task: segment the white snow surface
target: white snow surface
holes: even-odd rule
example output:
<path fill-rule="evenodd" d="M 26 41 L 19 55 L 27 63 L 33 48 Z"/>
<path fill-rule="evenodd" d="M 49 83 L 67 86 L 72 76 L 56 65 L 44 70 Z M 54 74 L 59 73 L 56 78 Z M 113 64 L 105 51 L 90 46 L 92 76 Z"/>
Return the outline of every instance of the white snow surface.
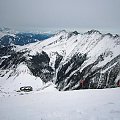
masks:
<path fill-rule="evenodd" d="M 98 89 L 73 91 L 63 92 L 40 92 L 42 91 L 32 93 L 30 94 L 22 94 L 18 96 L 14 96 L 2 97 L 0 99 L 0 120 L 120 120 L 120 88 L 114 88 L 110 89 Z"/>
<path fill-rule="evenodd" d="M 0 77 L 0 90 L 6 92 L 11 92 L 16 91 L 20 89 L 20 87 L 27 86 L 32 86 L 33 88 L 33 90 L 37 90 L 37 89 L 42 87 L 43 85 L 43 83 L 41 79 L 39 78 L 41 77 L 36 77 L 32 75 L 32 74 L 26 65 L 21 63 L 17 68 L 15 71 L 11 70 L 3 77 Z M 12 76 L 9 76 L 10 75 Z"/>

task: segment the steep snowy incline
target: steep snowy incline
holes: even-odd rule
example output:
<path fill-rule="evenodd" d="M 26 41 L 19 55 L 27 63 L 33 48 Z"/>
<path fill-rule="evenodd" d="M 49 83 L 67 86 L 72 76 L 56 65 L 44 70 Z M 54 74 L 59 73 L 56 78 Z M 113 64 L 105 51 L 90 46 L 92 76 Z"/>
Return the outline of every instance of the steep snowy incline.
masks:
<path fill-rule="evenodd" d="M 37 77 L 45 83 L 49 82 L 53 82 L 57 87 L 57 89 L 62 90 L 72 90 L 90 88 L 101 88 L 116 87 L 118 82 L 120 79 L 120 36 L 118 35 L 113 35 L 109 33 L 107 34 L 103 34 L 96 30 L 92 30 L 87 32 L 83 34 L 79 34 L 79 33 L 75 31 L 73 32 L 68 32 L 64 30 L 59 32 L 52 37 L 46 40 L 33 43 L 22 46 L 17 46 L 11 47 L 13 46 L 5 47 L 0 49 L 1 53 L 0 54 L 1 58 L 0 59 L 0 73 L 1 79 L 3 79 L 7 80 L 6 75 L 11 69 L 13 73 L 15 71 L 19 68 L 16 68 L 23 63 L 27 66 L 30 72 L 30 73 L 28 73 L 31 77 L 31 74 L 36 78 Z M 10 78 L 13 79 L 10 75 Z"/>
<path fill-rule="evenodd" d="M 50 78 L 51 80 L 53 70 L 52 69 L 49 65 L 49 59 L 48 55 L 44 52 L 41 52 L 41 53 L 34 56 L 28 54 L 30 53 L 26 50 L 20 51 L 19 52 L 15 51 L 16 47 L 10 46 L 12 47 L 5 47 L 0 49 L 0 56 L 3 56 L 1 57 L 0 58 L 0 91 L 3 92 L 15 92 L 21 89 L 20 88 L 20 87 L 27 86 L 32 86 L 33 90 L 35 91 L 39 89 L 43 89 L 45 83 L 50 81 Z M 46 79 L 47 78 L 49 79 Z"/>
<path fill-rule="evenodd" d="M 72 32 L 70 32 L 70 33 L 64 30 L 63 30 L 59 32 L 52 37 L 46 40 L 38 42 L 31 44 L 26 45 L 21 47 L 18 47 L 17 50 L 18 51 L 26 49 L 31 52 L 29 53 L 32 55 L 36 55 L 36 53 L 40 53 L 41 51 L 45 51 L 48 55 L 50 58 L 50 64 L 52 64 L 54 66 L 57 55 L 58 54 L 62 56 L 64 56 L 64 58 L 69 55 L 76 45 L 78 44 L 79 40 L 77 40 L 77 37 L 78 33 L 76 31 Z"/>
<path fill-rule="evenodd" d="M 72 91 L 64 92 L 51 92 L 47 93 L 43 92 L 38 92 L 31 94 L 15 96 L 5 97 L 0 98 L 0 120 L 23 120 L 21 119 L 30 120 L 119 120 L 120 118 L 120 97 L 119 92 L 120 94 L 120 90 L 119 88 L 115 88 L 113 89 L 93 90 L 95 89 L 89 90 Z"/>
<path fill-rule="evenodd" d="M 60 55 L 64 56 L 64 62 L 67 59 L 71 58 L 74 54 L 79 53 L 84 54 L 86 53 L 89 58 L 92 58 L 88 60 L 90 61 L 91 59 L 91 62 L 96 60 L 101 54 L 108 54 L 110 51 L 110 53 L 112 57 L 117 57 L 115 56 L 119 55 L 120 47 L 119 48 L 120 41 L 120 37 L 116 35 L 112 36 L 109 34 L 102 34 L 98 31 L 94 30 L 91 30 L 86 33 L 82 34 L 76 34 L 73 32 L 69 33 L 65 31 L 62 31 L 57 34 L 53 37 L 41 42 L 36 42 L 36 43 L 24 46 L 23 47 L 22 49 L 26 48 L 32 51 L 29 53 L 33 54 L 32 53 L 36 54 L 37 52 L 41 52 L 42 50 L 46 52 L 52 60 L 55 56 L 56 58 L 56 52 Z M 110 58 L 109 60 L 111 60 Z"/>
<path fill-rule="evenodd" d="M 79 42 L 71 52 L 68 56 L 64 57 L 67 59 L 63 59 L 59 67 L 58 72 L 56 79 L 56 83 L 58 84 L 58 88 L 61 89 L 66 90 L 71 89 L 90 88 L 98 88 L 115 87 L 117 83 L 117 82 L 120 78 L 119 79 L 120 67 L 120 36 L 116 35 L 106 34 L 102 35 L 99 31 L 92 30 L 88 32 L 82 35 L 78 35 L 77 37 L 79 41 Z M 80 86 L 80 80 L 82 83 L 82 80 L 84 80 L 84 84 Z"/>
<path fill-rule="evenodd" d="M 98 32 L 93 32 L 92 34 L 88 35 L 88 34 L 78 38 L 80 40 L 78 44 L 71 53 L 72 55 L 76 53 L 80 53 L 85 54 L 86 52 L 88 60 L 86 61 L 85 62 L 82 66 L 87 66 L 93 62 L 95 62 L 96 59 L 97 61 L 97 59 L 101 54 L 104 58 L 104 60 L 99 63 L 96 67 L 101 67 L 105 65 L 106 63 L 110 62 L 113 58 L 117 57 L 120 53 L 120 37 L 115 38 L 115 36 L 111 36 L 108 34 L 103 35 Z M 81 71 L 83 69 L 82 67 Z M 69 55 L 68 58 L 70 57 Z"/>
<path fill-rule="evenodd" d="M 34 90 L 37 90 L 38 88 L 42 88 L 43 84 L 43 81 L 39 78 L 41 77 L 37 77 L 33 76 L 33 75 L 30 71 L 28 67 L 24 64 L 19 64 L 16 70 L 10 70 L 7 74 L 6 73 L 4 77 L 0 77 L 0 81 L 1 89 L 0 87 L 1 91 L 9 92 L 13 92 L 13 91 L 15 92 L 19 90 L 21 88 L 19 87 L 26 86 L 32 86 Z"/>
<path fill-rule="evenodd" d="M 75 31 L 76 32 L 70 32 L 62 31 L 57 34 L 53 37 L 42 42 L 39 42 L 25 46 L 23 47 L 27 48 L 30 53 L 35 55 L 38 52 L 45 51 L 48 55 L 50 59 L 50 61 L 49 65 L 54 69 L 56 74 L 54 78 L 53 77 L 54 81 L 57 85 L 60 90 L 63 89 L 65 90 L 70 89 L 80 89 L 79 81 L 82 80 L 86 80 L 84 88 L 90 88 L 94 86 L 94 88 L 103 88 L 107 86 L 108 85 L 109 87 L 113 85 L 117 84 L 117 82 L 116 77 L 119 81 L 120 63 L 119 61 L 120 57 L 120 36 L 118 35 L 113 35 L 109 33 L 107 34 L 103 34 L 96 30 L 92 30 L 82 34 L 80 34 Z"/>

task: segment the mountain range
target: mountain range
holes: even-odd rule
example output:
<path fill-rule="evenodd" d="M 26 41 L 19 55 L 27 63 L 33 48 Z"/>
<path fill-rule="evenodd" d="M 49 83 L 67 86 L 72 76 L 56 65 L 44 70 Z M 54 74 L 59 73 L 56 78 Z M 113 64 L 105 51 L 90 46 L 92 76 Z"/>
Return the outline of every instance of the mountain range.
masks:
<path fill-rule="evenodd" d="M 47 33 L 38 33 L 24 32 L 17 32 L 13 30 L 12 30 L 9 28 L 0 28 L 0 47 L 4 47 L 9 46 L 13 44 L 15 45 L 19 45 L 22 46 L 27 44 L 32 43 L 43 40 L 47 39 L 53 36 L 55 34 Z"/>
<path fill-rule="evenodd" d="M 63 30 L 55 34 L 49 36 L 46 40 L 46 35 L 44 40 L 35 40 L 39 38 L 39 35 L 29 34 L 23 33 L 25 34 L 19 34 L 5 35 L 1 37 L 0 42 L 0 90 L 10 92 L 19 90 L 20 87 L 25 86 L 32 86 L 34 90 L 39 90 L 43 89 L 48 82 L 56 88 L 61 91 L 62 90 L 66 91 L 67 90 L 90 89 L 99 89 L 106 88 L 117 87 L 117 83 L 120 79 L 120 35 L 113 35 L 109 33 L 103 34 L 96 30 L 91 30 L 85 33 L 81 34 L 76 31 L 72 32 L 68 32 Z"/>

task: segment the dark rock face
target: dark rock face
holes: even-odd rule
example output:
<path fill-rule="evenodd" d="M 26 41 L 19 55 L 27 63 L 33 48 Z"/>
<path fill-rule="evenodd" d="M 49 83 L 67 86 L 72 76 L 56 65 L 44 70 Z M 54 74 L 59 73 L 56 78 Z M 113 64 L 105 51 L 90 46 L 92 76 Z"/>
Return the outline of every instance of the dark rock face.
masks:
<path fill-rule="evenodd" d="M 8 55 L 8 57 L 6 58 L 2 57 L 4 58 L 1 57 L 0 59 L 1 63 L 0 65 L 0 69 L 7 69 L 14 68 L 22 62 L 26 61 L 25 60 L 25 57 L 23 55 L 26 53 L 24 52 L 16 52 L 12 50 L 10 50 L 10 47 L 3 47 L 5 48 L 0 48 L 0 52 L 1 50 L 3 52 L 2 54 L 3 56 L 3 53 L 5 54 L 4 55 Z M 5 52 L 6 50 L 7 52 L 8 53 Z"/>
<path fill-rule="evenodd" d="M 82 77 L 79 72 L 79 71 L 76 71 L 77 70 L 83 63 L 86 59 L 86 54 L 84 55 L 78 54 L 74 54 L 76 55 L 72 55 L 74 56 L 64 64 L 58 69 L 56 84 L 57 84 L 59 90 L 63 90 L 62 89 L 66 90 L 70 89 L 79 81 L 80 81 L 81 76 Z M 75 72 L 74 74 L 74 70 L 75 71 L 77 72 Z M 66 87 L 67 86 L 69 87 Z"/>
<path fill-rule="evenodd" d="M 69 61 L 60 67 L 58 71 L 57 76 L 56 84 L 59 90 L 82 89 L 88 89 L 86 88 L 95 89 L 100 89 L 110 87 L 116 87 L 116 85 L 115 80 L 118 75 L 120 72 L 120 55 L 116 57 L 101 68 L 98 68 L 94 69 L 92 68 L 100 62 L 100 61 L 104 59 L 101 55 L 100 55 L 96 61 L 91 64 L 87 66 L 80 72 L 81 65 L 82 65 L 87 58 L 86 55 L 74 55 Z M 81 87 L 81 82 L 84 81 L 83 85 Z"/>
<path fill-rule="evenodd" d="M 90 35 L 91 34 L 97 33 L 102 34 L 97 30 L 93 30 L 95 29 L 88 31 L 86 34 Z"/>
<path fill-rule="evenodd" d="M 21 51 L 17 52 L 13 50 L 12 51 L 12 47 L 3 47 L 5 48 L 0 48 L 0 51 L 2 51 L 0 55 L 6 56 L 8 57 L 0 57 L 0 68 L 1 70 L 5 70 L 7 69 L 6 73 L 5 74 L 11 69 L 13 69 L 15 71 L 17 67 L 20 63 L 22 63 L 26 64 L 28 68 L 29 68 L 33 75 L 41 78 L 44 82 L 48 82 L 48 81 L 52 80 L 53 75 L 54 71 L 53 70 L 49 65 L 50 58 L 48 56 L 44 51 L 33 56 L 29 55 L 29 51 L 25 50 L 27 51 Z M 4 76 L 5 75 L 0 73 L 0 76 Z M 30 59 L 27 58 L 31 57 L 30 58 Z M 6 51 L 8 52 L 5 52 Z M 10 56 L 7 56 L 8 55 Z"/>
<path fill-rule="evenodd" d="M 0 48 L 0 57 L 7 55 L 9 55 L 13 53 L 14 52 L 13 48 L 15 47 L 13 46 L 6 46 L 8 47 L 4 47 Z"/>
<path fill-rule="evenodd" d="M 53 70 L 49 65 L 50 59 L 47 54 L 43 51 L 42 52 L 40 55 L 39 53 L 34 56 L 29 56 L 32 57 L 28 62 L 27 60 L 27 65 L 30 70 L 33 74 L 35 76 L 37 76 L 41 78 L 44 82 L 48 82 L 48 81 L 52 80 L 53 75 L 54 71 Z"/>
<path fill-rule="evenodd" d="M 68 35 L 68 38 L 73 37 L 71 36 L 76 35 L 80 34 L 76 31 L 72 32 L 71 31 Z"/>
<path fill-rule="evenodd" d="M 50 59 L 46 52 L 42 51 L 41 53 L 37 53 L 36 55 L 29 55 L 29 51 L 26 50 L 17 52 L 13 50 L 14 46 L 10 46 L 6 47 L 0 48 L 0 69 L 2 70 L 6 70 L 13 69 L 15 70 L 20 63 L 25 63 L 30 70 L 33 75 L 41 78 L 43 81 L 44 82 L 52 81 L 54 76 L 55 78 L 56 76 L 56 81 L 54 81 L 57 86 L 58 89 L 61 90 L 69 90 L 86 89 L 90 88 L 91 89 L 100 89 L 110 87 L 116 87 L 117 83 L 116 85 L 115 80 L 116 78 L 120 72 L 120 54 L 102 67 L 96 68 L 93 67 L 100 63 L 98 62 L 104 61 L 104 54 L 100 55 L 97 59 L 97 60 L 92 63 L 88 65 L 83 69 L 81 71 L 81 67 L 88 58 L 87 59 L 87 54 L 83 54 L 77 53 L 75 54 L 70 58 L 62 63 L 61 62 L 63 58 L 63 56 L 62 56 L 57 53 L 56 57 L 55 66 L 54 64 L 55 69 L 53 70 L 51 66 L 49 66 Z M 0 73 L 1 78 L 3 76 L 5 75 Z M 8 56 L 6 57 L 3 56 Z"/>
<path fill-rule="evenodd" d="M 56 57 L 55 66 L 54 66 L 56 70 L 58 68 L 60 63 L 63 58 L 63 56 L 62 56 L 57 53 L 55 54 L 57 54 Z"/>

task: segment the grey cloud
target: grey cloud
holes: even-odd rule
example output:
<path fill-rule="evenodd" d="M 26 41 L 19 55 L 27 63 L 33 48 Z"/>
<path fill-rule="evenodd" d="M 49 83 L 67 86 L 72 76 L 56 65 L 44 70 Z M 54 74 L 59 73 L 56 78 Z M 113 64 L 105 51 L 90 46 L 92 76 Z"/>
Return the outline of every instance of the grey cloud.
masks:
<path fill-rule="evenodd" d="M 5 26 L 3 25 L 10 26 L 28 26 L 47 27 L 81 27 L 85 28 L 89 27 L 93 28 L 98 27 L 104 28 L 108 27 L 113 28 L 120 28 L 120 15 L 119 13 L 120 9 L 119 4 L 120 6 L 120 0 L 0 0 L 0 26 Z"/>

